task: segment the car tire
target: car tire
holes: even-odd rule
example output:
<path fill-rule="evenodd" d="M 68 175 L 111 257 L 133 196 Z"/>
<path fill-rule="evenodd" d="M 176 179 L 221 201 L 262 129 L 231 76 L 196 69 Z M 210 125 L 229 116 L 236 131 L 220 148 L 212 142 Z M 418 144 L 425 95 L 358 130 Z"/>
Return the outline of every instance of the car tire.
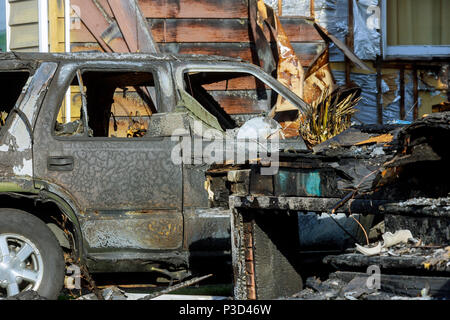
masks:
<path fill-rule="evenodd" d="M 0 211 L 0 292 L 9 296 L 15 295 L 19 291 L 32 290 L 36 291 L 39 295 L 48 299 L 57 299 L 64 283 L 65 269 L 65 263 L 62 249 L 56 237 L 43 221 L 36 217 L 26 212 L 15 209 L 6 209 L 2 208 Z M 16 277 L 17 274 L 23 274 L 25 277 Z M 13 283 L 14 276 L 16 280 L 16 284 Z M 19 272 L 14 274 L 12 270 Z"/>

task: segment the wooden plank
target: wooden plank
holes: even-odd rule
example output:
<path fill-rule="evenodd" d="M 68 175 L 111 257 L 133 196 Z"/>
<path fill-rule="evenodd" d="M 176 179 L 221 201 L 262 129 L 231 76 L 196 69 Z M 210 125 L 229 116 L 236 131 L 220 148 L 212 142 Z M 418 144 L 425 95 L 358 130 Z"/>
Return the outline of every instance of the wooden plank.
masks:
<path fill-rule="evenodd" d="M 112 21 L 108 21 L 109 19 L 99 9 L 93 1 L 79 0 L 72 0 L 70 4 L 79 6 L 81 10 L 80 17 L 82 24 L 80 29 L 71 29 L 71 42 L 98 42 L 104 51 L 129 52 L 127 45 L 120 37 L 116 37 L 110 40 L 108 43 L 104 40 L 103 33 L 109 29 L 110 30 Z"/>
<path fill-rule="evenodd" d="M 71 42 L 71 52 L 93 51 L 96 51 L 103 52 L 102 48 L 100 46 L 97 42 L 81 43 L 77 43 Z"/>
<path fill-rule="evenodd" d="M 214 91 L 235 90 L 254 90 L 257 86 L 256 82 L 256 78 L 252 76 L 241 76 L 241 77 L 223 81 L 202 85 L 208 91 Z"/>
<path fill-rule="evenodd" d="M 251 33 L 251 38 L 255 46 L 255 50 L 256 56 L 254 60 L 256 65 L 262 67 L 264 71 L 270 74 L 277 70 L 277 63 L 274 56 L 274 51 L 271 47 L 268 39 L 264 34 L 264 22 L 258 20 L 258 16 L 267 22 L 269 22 L 269 20 L 263 16 L 267 16 L 267 6 L 263 5 L 264 9 L 263 10 L 266 14 L 262 14 L 258 8 L 258 3 L 261 3 L 254 0 L 249 0 L 249 21 Z M 273 27 L 272 24 L 274 23 L 270 23 L 270 27 L 271 31 Z M 279 61 L 278 66 L 282 63 Z"/>
<path fill-rule="evenodd" d="M 214 18 L 218 19 L 241 18 L 248 18 L 248 0 L 229 0 L 225 1 L 219 0 L 154 0 L 150 1 L 146 0 L 139 0 L 139 4 L 145 17 L 150 18 Z"/>
<path fill-rule="evenodd" d="M 177 54 L 201 54 L 212 55 L 227 56 L 235 58 L 239 58 L 243 60 L 255 63 L 252 50 L 255 50 L 250 43 L 160 43 L 161 51 Z M 320 43 L 292 43 L 295 50 L 304 67 L 308 67 L 315 57 L 317 53 L 321 51 L 324 45 Z"/>
<path fill-rule="evenodd" d="M 155 19 L 149 19 L 149 24 L 151 25 L 154 38 L 156 42 L 250 42 L 248 29 L 249 27 L 247 19 Z M 287 35 L 291 42 L 306 42 L 323 41 L 319 34 L 312 25 L 302 18 L 282 18 L 281 20 Z M 270 40 L 270 35 L 268 30 L 265 31 L 266 37 Z"/>
<path fill-rule="evenodd" d="M 158 47 L 153 38 L 147 22 L 142 13 L 136 0 L 125 1 L 119 0 L 107 0 L 113 12 L 121 31 L 130 51 L 130 52 L 159 53 Z"/>
<path fill-rule="evenodd" d="M 162 52 L 165 52 L 177 54 L 200 54 L 226 56 L 237 58 L 254 63 L 251 48 L 251 44 L 247 43 L 158 43 Z M 295 50 L 304 67 L 308 67 L 313 60 L 317 52 L 323 48 L 324 44 L 318 43 L 292 43 Z M 72 52 L 89 51 L 102 51 L 101 47 L 95 42 L 83 42 L 85 43 L 71 42 Z"/>
<path fill-rule="evenodd" d="M 221 20 L 217 19 L 149 19 L 148 23 L 151 28 L 153 36 L 156 42 L 202 43 L 209 42 L 235 43 L 238 42 L 250 42 L 248 29 L 249 27 L 247 19 L 225 19 Z M 297 18 L 282 18 L 282 23 L 287 35 L 292 43 L 299 42 L 318 42 L 323 43 L 323 39 L 311 24 L 305 22 L 305 19 Z M 73 42 L 91 42 L 95 41 L 93 37 L 84 25 L 78 30 L 71 30 L 74 37 Z M 266 36 L 270 39 L 268 31 L 266 29 Z M 97 23 L 102 22 L 99 16 L 100 21 L 93 20 Z M 73 0 L 77 2 L 82 0 Z M 94 14 L 90 13 L 91 17 Z"/>
<path fill-rule="evenodd" d="M 97 1 L 105 11 L 107 15 L 111 17 L 112 19 L 114 16 L 114 15 L 109 5 L 108 0 L 97 0 Z"/>

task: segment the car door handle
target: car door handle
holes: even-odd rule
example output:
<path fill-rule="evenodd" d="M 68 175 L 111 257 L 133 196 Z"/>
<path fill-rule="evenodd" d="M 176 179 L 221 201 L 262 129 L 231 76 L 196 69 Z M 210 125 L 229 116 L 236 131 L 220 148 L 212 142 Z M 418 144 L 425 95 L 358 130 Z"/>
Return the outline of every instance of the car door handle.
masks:
<path fill-rule="evenodd" d="M 48 166 L 48 170 L 53 171 L 72 171 L 74 166 L 74 161 L 73 157 L 69 156 L 65 157 L 66 156 L 59 156 L 55 157 L 48 157 L 48 161 L 47 162 Z"/>

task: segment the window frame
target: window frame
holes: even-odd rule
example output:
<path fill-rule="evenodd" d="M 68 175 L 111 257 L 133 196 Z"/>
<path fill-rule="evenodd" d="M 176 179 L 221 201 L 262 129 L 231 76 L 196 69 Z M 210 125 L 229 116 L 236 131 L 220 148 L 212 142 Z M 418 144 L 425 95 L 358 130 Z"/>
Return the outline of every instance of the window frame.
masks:
<path fill-rule="evenodd" d="M 382 45 L 383 59 L 387 59 L 404 58 L 408 59 L 415 58 L 420 58 L 428 60 L 432 58 L 443 57 L 449 57 L 450 45 L 407 45 L 389 46 L 387 43 L 387 0 L 381 0 L 381 33 Z"/>
<path fill-rule="evenodd" d="M 210 64 L 202 62 L 183 64 L 175 66 L 175 76 L 176 86 L 178 90 L 183 90 L 186 94 L 191 95 L 190 93 L 186 91 L 183 84 L 184 74 L 190 72 L 222 72 L 241 73 L 251 75 L 258 79 L 296 107 L 298 107 L 300 111 L 304 112 L 309 105 L 293 92 L 258 66 L 249 64 L 244 62 L 222 62 L 215 64 Z M 180 101 L 180 96 L 176 98 Z"/>
<path fill-rule="evenodd" d="M 100 67 L 93 66 L 73 65 L 68 67 L 72 69 L 66 79 L 65 88 L 64 93 L 70 87 L 72 82 L 77 76 L 77 70 L 81 70 L 81 77 L 86 72 L 99 72 L 103 73 L 112 72 L 121 72 L 152 73 L 155 86 L 156 102 L 158 106 L 162 103 L 158 72 L 158 68 L 146 65 L 144 70 L 131 67 L 126 68 L 118 66 L 116 67 L 111 67 L 106 70 Z M 63 100 L 64 102 L 65 95 L 64 95 L 56 108 L 55 107 L 51 129 L 51 135 L 55 140 L 86 141 L 131 141 L 152 140 L 156 138 L 146 135 L 140 138 L 118 137 L 91 137 L 83 135 L 81 136 L 60 136 L 56 135 L 54 127 L 58 117 Z"/>

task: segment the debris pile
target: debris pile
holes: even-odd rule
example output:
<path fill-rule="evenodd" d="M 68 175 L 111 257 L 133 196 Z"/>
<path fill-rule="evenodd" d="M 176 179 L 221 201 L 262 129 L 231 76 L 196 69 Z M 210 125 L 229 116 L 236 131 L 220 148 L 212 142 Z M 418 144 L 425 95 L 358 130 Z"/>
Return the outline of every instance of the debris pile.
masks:
<path fill-rule="evenodd" d="M 398 276 L 380 277 L 380 288 L 378 289 L 374 286 L 372 286 L 368 275 L 363 273 L 347 272 L 342 272 L 338 271 L 329 275 L 328 279 L 324 281 L 314 277 L 311 277 L 306 280 L 306 288 L 300 292 L 292 296 L 291 299 L 302 300 L 443 300 L 449 294 L 450 286 L 448 285 L 438 288 L 439 284 L 444 284 L 449 279 L 445 278 L 443 280 L 439 279 L 435 283 L 429 284 L 430 279 L 424 280 L 409 277 L 406 281 L 405 277 Z M 417 286 L 410 286 L 415 282 Z"/>
<path fill-rule="evenodd" d="M 165 289 L 156 291 L 157 292 L 142 294 L 128 293 L 115 286 L 109 286 L 105 288 L 97 293 L 91 293 L 83 295 L 77 298 L 77 300 L 150 300 L 155 299 L 162 296 L 175 291 L 198 283 L 212 276 L 212 274 L 194 278 L 180 283 L 175 285 L 171 285 Z"/>
<path fill-rule="evenodd" d="M 325 256 L 323 262 L 332 266 L 339 271 L 333 273 L 324 281 L 314 277 L 308 278 L 305 283 L 306 288 L 292 297 L 293 299 L 308 300 L 435 300 L 450 299 L 450 279 L 448 275 L 450 271 L 450 246 L 445 247 L 441 246 L 427 245 L 420 240 L 414 239 L 409 230 L 400 230 L 393 234 L 388 232 L 382 235 L 383 241 L 379 241 L 376 245 L 366 246 L 356 245 L 354 252 L 340 255 Z"/>
<path fill-rule="evenodd" d="M 49 300 L 46 298 L 41 296 L 35 291 L 29 290 L 31 291 L 23 291 L 16 295 L 10 297 L 4 298 L 3 299 L 0 295 L 0 300 L 4 299 L 5 300 Z"/>

